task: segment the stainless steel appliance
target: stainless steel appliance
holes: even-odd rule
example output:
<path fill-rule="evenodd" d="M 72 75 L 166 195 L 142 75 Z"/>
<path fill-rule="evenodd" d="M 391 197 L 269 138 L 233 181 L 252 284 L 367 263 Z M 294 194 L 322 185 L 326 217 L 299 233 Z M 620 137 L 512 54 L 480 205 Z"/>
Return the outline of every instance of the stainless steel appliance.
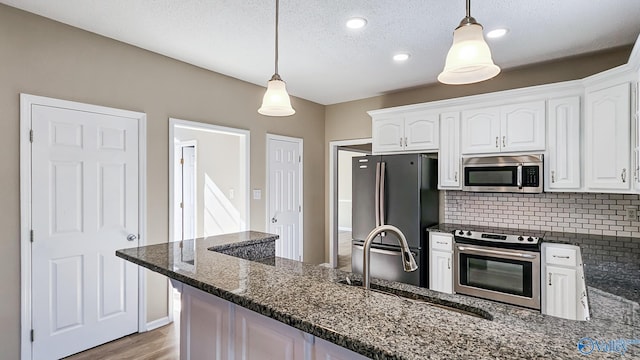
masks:
<path fill-rule="evenodd" d="M 463 157 L 463 191 L 486 192 L 543 193 L 543 155 L 538 155 L 499 156 L 483 157 Z"/>
<path fill-rule="evenodd" d="M 389 231 L 375 238 L 371 247 L 370 276 L 395 281 L 428 287 L 428 239 L 425 229 L 439 222 L 439 199 L 437 187 L 437 160 L 429 158 L 423 154 L 401 154 L 392 155 L 354 157 L 352 161 L 352 224 L 353 239 L 352 244 L 352 272 L 362 273 L 363 246 L 364 241 L 372 230 L 378 226 L 388 224 L 397 227 L 405 236 L 411 252 L 418 265 L 418 270 L 413 272 L 404 272 L 403 267 L 402 254 L 397 236 Z"/>
<path fill-rule="evenodd" d="M 454 292 L 460 293 L 540 310 L 540 247 L 541 235 L 530 231 L 519 232 L 515 230 L 509 234 L 501 233 L 505 229 L 471 228 L 459 229 L 454 232 Z"/>

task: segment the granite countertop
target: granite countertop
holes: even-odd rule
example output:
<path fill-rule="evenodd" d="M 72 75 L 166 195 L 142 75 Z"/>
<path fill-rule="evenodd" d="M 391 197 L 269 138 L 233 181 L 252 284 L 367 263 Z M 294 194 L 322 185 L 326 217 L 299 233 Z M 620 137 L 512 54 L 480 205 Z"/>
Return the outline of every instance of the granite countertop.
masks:
<path fill-rule="evenodd" d="M 596 289 L 590 292 L 594 309 L 592 320 L 584 322 L 566 320 L 543 315 L 536 311 L 465 296 L 445 294 L 409 285 L 372 279 L 372 283 L 390 288 L 419 294 L 436 302 L 450 302 L 466 308 L 478 309 L 491 315 L 492 321 L 424 304 L 418 304 L 401 298 L 337 283 L 348 277 L 356 280 L 358 276 L 337 270 L 280 258 L 267 257 L 253 261 L 207 249 L 224 240 L 217 238 L 207 238 L 190 241 L 154 245 L 116 251 L 118 256 L 234 303 L 371 358 L 380 359 L 449 359 L 453 358 L 500 359 L 584 358 L 577 348 L 577 341 L 586 337 L 600 341 L 624 339 L 640 339 L 640 311 L 637 303 L 617 295 Z M 262 244 L 272 243 L 276 236 L 257 232 L 249 232 L 225 236 L 227 240 L 234 238 L 238 246 L 243 246 L 242 238 Z M 640 356 L 640 344 L 633 344 L 626 347 L 626 357 Z M 620 358 L 620 353 L 597 352 L 598 358 Z M 185 262 L 185 247 L 192 256 Z"/>

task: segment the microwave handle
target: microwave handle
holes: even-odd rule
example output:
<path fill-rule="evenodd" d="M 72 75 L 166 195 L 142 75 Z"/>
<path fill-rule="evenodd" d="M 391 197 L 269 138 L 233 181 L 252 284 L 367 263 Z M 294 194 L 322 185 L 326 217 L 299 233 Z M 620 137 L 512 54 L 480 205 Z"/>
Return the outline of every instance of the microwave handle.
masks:
<path fill-rule="evenodd" d="M 518 189 L 522 189 L 523 188 L 522 181 L 522 174 L 523 166 L 522 164 L 518 164 L 517 169 L 517 183 Z"/>

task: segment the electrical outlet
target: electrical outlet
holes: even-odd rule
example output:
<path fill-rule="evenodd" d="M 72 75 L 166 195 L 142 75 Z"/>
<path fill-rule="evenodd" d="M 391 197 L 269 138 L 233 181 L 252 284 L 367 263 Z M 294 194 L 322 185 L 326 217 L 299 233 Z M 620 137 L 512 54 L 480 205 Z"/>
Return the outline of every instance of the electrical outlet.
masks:
<path fill-rule="evenodd" d="M 637 221 L 638 217 L 637 212 L 637 208 L 633 207 L 628 207 L 626 208 L 625 217 L 625 221 Z"/>

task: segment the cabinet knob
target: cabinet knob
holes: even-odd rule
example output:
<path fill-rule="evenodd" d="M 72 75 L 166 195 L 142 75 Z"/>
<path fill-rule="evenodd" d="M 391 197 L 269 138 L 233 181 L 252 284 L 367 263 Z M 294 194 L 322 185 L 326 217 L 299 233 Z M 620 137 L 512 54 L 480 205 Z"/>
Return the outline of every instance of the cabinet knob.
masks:
<path fill-rule="evenodd" d="M 552 286 L 552 282 L 551 278 L 552 274 L 553 273 L 549 272 L 548 277 L 548 285 L 551 286 Z"/>
<path fill-rule="evenodd" d="M 623 183 L 626 183 L 626 168 L 624 168 L 622 169 L 621 178 Z"/>
<path fill-rule="evenodd" d="M 454 181 L 457 182 L 458 180 L 458 171 L 456 171 L 454 175 Z"/>
<path fill-rule="evenodd" d="M 500 137 L 496 137 L 495 143 L 495 147 L 498 148 L 499 146 L 499 142 L 498 144 L 499 138 Z"/>
<path fill-rule="evenodd" d="M 403 144 L 403 139 L 401 136 L 400 141 L 400 145 L 402 148 Z"/>
<path fill-rule="evenodd" d="M 450 258 L 446 259 L 448 260 L 448 263 L 447 268 L 450 269 L 451 269 L 451 263 L 450 265 L 451 259 Z"/>
<path fill-rule="evenodd" d="M 551 182 L 554 183 L 555 183 L 555 171 L 552 170 L 551 173 Z"/>
<path fill-rule="evenodd" d="M 505 147 L 506 147 L 506 136 L 503 136 L 502 139 L 502 146 Z"/>

